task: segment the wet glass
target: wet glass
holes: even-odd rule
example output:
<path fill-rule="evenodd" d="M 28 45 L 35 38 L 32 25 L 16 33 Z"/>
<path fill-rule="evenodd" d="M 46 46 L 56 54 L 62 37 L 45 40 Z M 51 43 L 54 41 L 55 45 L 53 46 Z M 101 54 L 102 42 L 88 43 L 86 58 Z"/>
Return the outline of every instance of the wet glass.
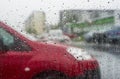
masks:
<path fill-rule="evenodd" d="M 60 0 L 2 0 L 0 3 L 0 61 L 0 79 L 119 79 L 120 77 L 120 59 L 119 61 L 120 55 L 120 12 L 119 7 L 120 1 L 118 0 Z"/>

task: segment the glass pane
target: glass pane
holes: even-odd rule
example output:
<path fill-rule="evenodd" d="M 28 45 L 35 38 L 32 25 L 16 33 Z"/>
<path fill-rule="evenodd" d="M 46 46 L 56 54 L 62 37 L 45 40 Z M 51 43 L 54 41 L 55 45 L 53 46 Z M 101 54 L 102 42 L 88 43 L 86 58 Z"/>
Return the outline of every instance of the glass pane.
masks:
<path fill-rule="evenodd" d="M 0 28 L 0 35 L 3 39 L 3 41 L 4 45 L 8 46 L 14 43 L 14 37 L 2 28 Z"/>

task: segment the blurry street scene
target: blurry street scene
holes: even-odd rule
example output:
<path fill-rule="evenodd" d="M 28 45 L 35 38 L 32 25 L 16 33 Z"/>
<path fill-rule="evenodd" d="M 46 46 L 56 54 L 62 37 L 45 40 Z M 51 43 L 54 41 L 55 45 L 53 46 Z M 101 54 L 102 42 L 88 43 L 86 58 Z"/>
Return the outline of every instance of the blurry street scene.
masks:
<path fill-rule="evenodd" d="M 71 8 L 67 8 L 71 6 L 72 5 L 68 5 L 66 9 L 65 4 L 58 1 L 58 3 L 54 4 L 54 1 L 49 3 L 45 0 L 39 0 L 42 2 L 38 3 L 37 2 L 33 3 L 28 1 L 29 6 L 22 4 L 22 8 L 18 9 L 20 8 L 12 9 L 16 7 L 16 6 L 12 6 L 12 1 L 13 0 L 8 0 L 9 2 L 3 6 L 10 4 L 12 7 L 6 7 L 10 9 L 8 10 L 4 10 L 0 9 L 0 21 L 4 22 L 6 24 L 10 25 L 11 27 L 12 28 L 16 30 L 24 36 L 28 38 L 29 39 L 34 40 L 37 42 L 57 44 L 61 44 L 65 46 L 62 47 L 68 46 L 69 47 L 70 46 L 84 49 L 85 50 L 95 58 L 98 62 L 100 66 L 101 79 L 120 79 L 120 10 L 114 9 L 101 9 L 103 10 L 97 9 L 86 9 L 74 8 L 79 5 L 77 5 Z M 55 50 L 51 48 L 54 45 L 52 45 L 48 47 L 51 51 L 64 51 L 60 48 L 59 48 Z M 28 72 L 30 71 L 29 67 L 26 66 L 25 70 Z M 53 5 L 53 4 L 56 6 L 52 6 L 44 7 L 48 5 Z M 63 5 L 61 6 L 55 7 L 59 4 Z M 36 6 L 36 5 L 39 5 L 43 7 L 43 8 Z M 51 54 L 46 54 L 45 53 L 46 57 L 50 55 Z M 42 79 L 37 77 L 33 79 Z M 43 78 L 46 79 L 53 79 L 51 78 Z M 70 4 L 68 2 L 68 0 L 66 4 Z M 57 56 L 57 53 L 55 53 L 55 56 Z M 40 64 L 34 64 L 38 66 Z M 33 8 L 34 6 L 38 9 Z M 42 45 L 41 43 L 41 49 L 42 47 L 43 43 Z M 55 48 L 59 47 L 61 46 L 55 46 L 57 47 Z M 18 0 L 17 5 L 18 3 L 20 3 Z M 45 50 L 45 46 L 43 49 Z M 35 4 L 32 6 L 30 5 Z M 62 57 L 62 54 L 58 54 L 61 55 Z M 34 61 L 34 58 L 33 60 L 30 61 Z M 71 52 L 71 51 L 72 50 L 68 51 Z M 16 16 L 18 15 L 19 17 Z M 34 43 L 33 46 L 34 48 Z M 69 55 L 68 58 L 70 57 Z"/>
<path fill-rule="evenodd" d="M 120 77 L 120 35 L 120 11 L 116 10 L 61 10 L 59 13 L 60 21 L 58 24 L 54 25 L 49 25 L 45 23 L 45 18 L 46 20 L 45 14 L 44 12 L 38 11 L 34 11 L 28 18 L 25 22 L 25 31 L 38 39 L 38 41 L 47 42 L 61 43 L 74 46 L 80 47 L 86 50 L 96 58 L 99 62 L 101 71 L 101 75 L 102 79 L 119 79 Z"/>
<path fill-rule="evenodd" d="M 76 37 L 72 39 L 72 45 L 79 47 L 81 47 L 85 49 L 91 54 L 99 61 L 101 69 L 101 75 L 102 79 L 118 79 L 120 78 L 119 73 L 120 75 L 120 66 L 119 62 L 120 52 L 120 44 L 119 37 L 120 39 L 118 32 L 120 32 L 118 28 L 119 28 L 120 24 L 119 17 L 119 11 L 111 10 L 101 11 L 103 10 L 66 10 L 61 12 L 61 16 L 66 16 L 64 17 L 63 17 L 61 22 L 63 23 L 63 28 L 62 26 L 63 31 L 73 35 L 76 35 Z M 65 22 L 69 20 L 69 22 Z M 66 18 L 68 17 L 69 19 Z"/>
<path fill-rule="evenodd" d="M 120 32 L 119 28 L 120 26 L 120 20 L 119 22 L 120 17 L 119 15 L 120 11 L 110 10 L 74 10 L 63 10 L 65 11 L 61 11 L 60 19 L 61 21 L 61 28 L 66 35 L 75 36 L 75 37 L 70 39 L 72 39 L 72 45 L 79 47 L 81 47 L 85 49 L 91 54 L 99 61 L 101 72 L 101 78 L 104 79 L 119 79 L 120 77 L 120 66 L 119 62 L 120 54 L 120 43 L 119 39 L 120 37 L 118 33 Z"/>

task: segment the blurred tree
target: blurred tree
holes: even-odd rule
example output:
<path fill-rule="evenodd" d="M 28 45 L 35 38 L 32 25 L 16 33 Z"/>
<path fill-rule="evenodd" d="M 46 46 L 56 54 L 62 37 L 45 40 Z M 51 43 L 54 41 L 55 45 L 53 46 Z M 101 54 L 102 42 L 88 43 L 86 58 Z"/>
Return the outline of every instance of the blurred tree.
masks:
<path fill-rule="evenodd" d="M 32 33 L 36 35 L 37 33 L 35 29 L 32 29 L 30 28 L 26 30 L 28 33 L 32 34 Z"/>

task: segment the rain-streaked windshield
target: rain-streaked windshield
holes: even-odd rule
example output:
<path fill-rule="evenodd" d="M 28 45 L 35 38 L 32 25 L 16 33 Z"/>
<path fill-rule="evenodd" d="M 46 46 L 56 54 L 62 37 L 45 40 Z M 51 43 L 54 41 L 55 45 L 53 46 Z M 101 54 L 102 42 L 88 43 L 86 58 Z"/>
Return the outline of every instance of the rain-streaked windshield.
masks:
<path fill-rule="evenodd" d="M 120 0 L 0 0 L 0 79 L 120 79 Z"/>

